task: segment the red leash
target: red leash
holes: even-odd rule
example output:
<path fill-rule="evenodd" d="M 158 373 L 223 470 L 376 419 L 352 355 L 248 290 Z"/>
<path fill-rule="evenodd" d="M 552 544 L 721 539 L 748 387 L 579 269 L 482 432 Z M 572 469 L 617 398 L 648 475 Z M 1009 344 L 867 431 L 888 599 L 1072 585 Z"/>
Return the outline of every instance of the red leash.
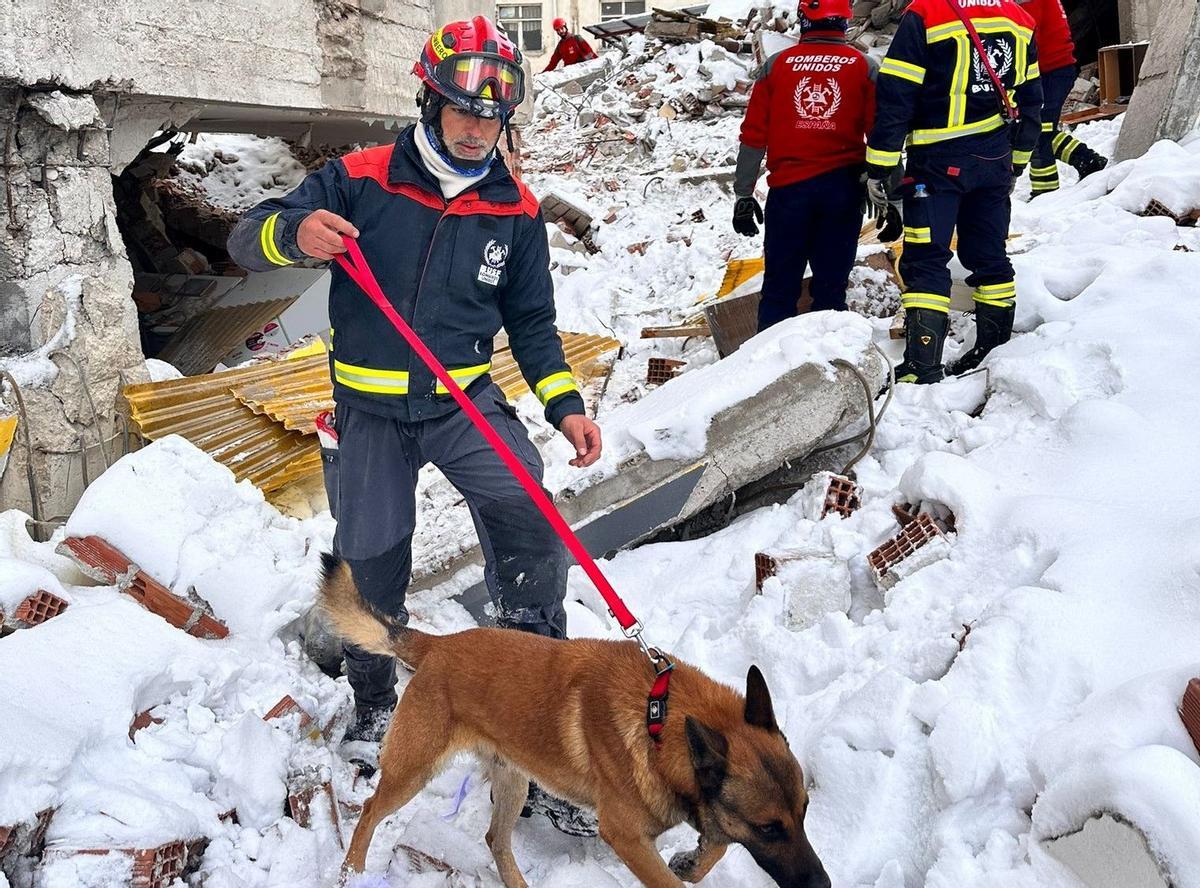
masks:
<path fill-rule="evenodd" d="M 643 627 L 630 611 L 541 487 L 437 358 L 388 301 L 355 239 L 342 237 L 348 253 L 335 256 L 336 261 L 388 319 L 449 392 L 518 481 L 594 584 L 627 637 L 636 640 L 655 666 L 657 678 L 648 705 L 647 727 L 653 739 L 658 742 L 666 714 L 669 676 L 674 664 L 660 652 L 648 646 L 641 636 Z"/>

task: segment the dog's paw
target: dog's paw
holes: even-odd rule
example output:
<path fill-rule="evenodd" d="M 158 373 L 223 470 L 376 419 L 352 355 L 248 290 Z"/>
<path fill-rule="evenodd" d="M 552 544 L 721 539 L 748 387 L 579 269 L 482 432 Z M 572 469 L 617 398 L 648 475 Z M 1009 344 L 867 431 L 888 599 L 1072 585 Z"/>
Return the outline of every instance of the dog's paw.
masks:
<path fill-rule="evenodd" d="M 699 847 L 689 852 L 680 852 L 673 855 L 669 863 L 670 870 L 681 880 L 691 882 L 694 875 L 697 859 L 699 855 Z"/>

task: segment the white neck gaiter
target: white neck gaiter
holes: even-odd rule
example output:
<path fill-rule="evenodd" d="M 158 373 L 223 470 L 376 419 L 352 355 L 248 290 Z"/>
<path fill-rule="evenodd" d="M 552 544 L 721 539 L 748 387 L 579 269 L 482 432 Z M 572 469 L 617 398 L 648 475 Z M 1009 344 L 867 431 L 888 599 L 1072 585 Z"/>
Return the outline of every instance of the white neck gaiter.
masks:
<path fill-rule="evenodd" d="M 426 125 L 418 123 L 415 129 L 414 139 L 420 156 L 426 167 L 438 180 L 444 197 L 448 200 L 456 197 L 483 179 L 490 170 L 490 163 L 484 166 L 476 174 L 464 174 L 450 165 L 439 153 L 430 140 Z"/>

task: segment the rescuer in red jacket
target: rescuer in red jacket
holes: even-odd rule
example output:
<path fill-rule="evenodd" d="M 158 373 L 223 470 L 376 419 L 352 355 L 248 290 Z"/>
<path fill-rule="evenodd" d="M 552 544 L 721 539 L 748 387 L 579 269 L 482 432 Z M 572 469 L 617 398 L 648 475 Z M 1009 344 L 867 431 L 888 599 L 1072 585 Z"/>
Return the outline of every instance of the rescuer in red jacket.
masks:
<path fill-rule="evenodd" d="M 1060 0 L 1019 0 L 1023 9 L 1036 21 L 1035 33 L 1043 91 L 1043 102 L 1040 137 L 1031 162 L 1030 175 L 1033 197 L 1058 189 L 1059 181 L 1056 159 L 1073 166 L 1083 178 L 1104 168 L 1108 161 L 1069 133 L 1058 129 L 1064 103 L 1076 80 L 1077 72 L 1073 41 L 1067 17 Z"/>
<path fill-rule="evenodd" d="M 565 19 L 560 17 L 553 20 L 553 29 L 560 39 L 544 71 L 551 71 L 562 61 L 565 67 L 587 60 L 597 58 L 596 53 L 584 39 L 578 35 L 570 34 Z"/>
<path fill-rule="evenodd" d="M 866 135 L 873 124 L 876 62 L 846 42 L 845 32 L 851 12 L 850 0 L 800 0 L 803 34 L 798 44 L 769 58 L 756 81 L 741 131 L 734 187 L 736 199 L 733 220 L 735 232 L 753 237 L 765 218 L 753 193 L 765 154 L 768 173 L 764 242 L 765 270 L 758 316 L 758 331 L 795 315 L 806 267 L 812 265 L 812 310 L 845 309 L 847 280 L 855 259 L 861 225 Z"/>

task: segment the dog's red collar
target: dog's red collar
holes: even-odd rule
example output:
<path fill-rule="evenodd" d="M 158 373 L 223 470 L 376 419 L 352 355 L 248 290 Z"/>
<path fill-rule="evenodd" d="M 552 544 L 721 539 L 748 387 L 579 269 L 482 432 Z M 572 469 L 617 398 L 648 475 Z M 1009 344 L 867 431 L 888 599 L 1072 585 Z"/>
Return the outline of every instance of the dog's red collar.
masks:
<path fill-rule="evenodd" d="M 648 732 L 656 747 L 661 745 L 663 732 L 668 711 L 669 690 L 670 680 L 675 664 L 670 658 L 655 649 L 650 649 L 651 660 L 655 670 L 655 679 L 648 698 L 646 720 Z"/>

